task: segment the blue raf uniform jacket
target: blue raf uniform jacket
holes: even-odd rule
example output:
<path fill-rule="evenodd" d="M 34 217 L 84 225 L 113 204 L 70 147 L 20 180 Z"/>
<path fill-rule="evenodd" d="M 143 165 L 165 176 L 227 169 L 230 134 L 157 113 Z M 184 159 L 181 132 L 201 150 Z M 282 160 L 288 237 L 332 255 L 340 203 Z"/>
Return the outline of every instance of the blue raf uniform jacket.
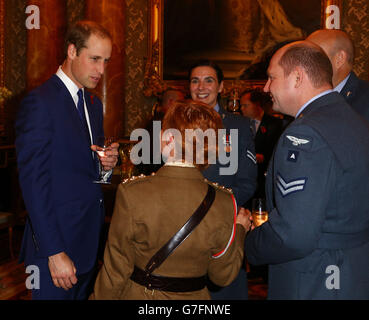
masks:
<path fill-rule="evenodd" d="M 220 105 L 219 113 L 222 118 L 224 129 L 225 127 L 227 137 L 223 137 L 220 146 L 224 148 L 234 148 L 236 142 L 229 138 L 230 130 L 234 129 L 238 130 L 238 143 L 237 170 L 235 174 L 229 175 L 224 175 L 220 174 L 220 168 L 227 168 L 230 164 L 220 164 L 218 160 L 216 164 L 210 165 L 207 169 L 203 171 L 203 175 L 209 180 L 220 184 L 228 188 L 231 188 L 235 196 L 238 205 L 240 206 L 252 197 L 255 191 L 257 182 L 257 167 L 254 142 L 250 126 L 250 119 L 226 112 Z"/>
<path fill-rule="evenodd" d="M 269 264 L 269 276 L 268 299 L 369 299 L 369 128 L 365 120 L 356 114 L 338 93 L 334 92 L 321 97 L 311 103 L 302 113 L 285 131 L 279 140 L 274 156 L 268 169 L 266 186 L 269 221 L 254 229 L 246 239 L 245 252 L 250 263 L 255 264 Z"/>

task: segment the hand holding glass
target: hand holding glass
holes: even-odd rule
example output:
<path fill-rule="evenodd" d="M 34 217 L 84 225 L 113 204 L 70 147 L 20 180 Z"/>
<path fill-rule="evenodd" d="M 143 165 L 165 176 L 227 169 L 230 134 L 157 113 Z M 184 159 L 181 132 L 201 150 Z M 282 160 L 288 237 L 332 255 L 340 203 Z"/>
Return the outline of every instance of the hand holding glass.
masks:
<path fill-rule="evenodd" d="M 100 157 L 104 157 L 106 149 L 114 142 L 114 138 L 112 137 L 103 137 L 103 136 L 97 138 L 95 143 L 96 147 L 97 145 L 96 152 Z M 97 183 L 106 184 L 110 184 L 110 182 L 106 180 L 108 177 L 106 173 L 103 169 L 103 167 L 101 163 L 101 160 L 99 160 L 99 180 L 92 182 Z"/>
<path fill-rule="evenodd" d="M 252 212 L 253 224 L 257 227 L 261 225 L 268 220 L 268 213 L 266 210 L 266 208 L 265 199 L 257 198 L 252 200 Z"/>

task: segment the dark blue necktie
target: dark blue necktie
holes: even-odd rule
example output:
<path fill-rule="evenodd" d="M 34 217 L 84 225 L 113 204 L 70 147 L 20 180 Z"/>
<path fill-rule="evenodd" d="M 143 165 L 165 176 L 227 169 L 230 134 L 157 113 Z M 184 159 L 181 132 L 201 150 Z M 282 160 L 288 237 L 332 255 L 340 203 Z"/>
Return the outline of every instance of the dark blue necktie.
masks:
<path fill-rule="evenodd" d="M 79 89 L 77 93 L 78 97 L 77 110 L 78 108 L 79 115 L 82 122 L 83 127 L 87 134 L 89 141 L 90 139 L 90 137 L 86 119 L 84 105 L 84 101 L 83 90 L 81 89 Z"/>
<path fill-rule="evenodd" d="M 256 132 L 256 121 L 255 119 L 251 119 L 250 122 L 250 127 L 253 135 L 255 138 Z"/>

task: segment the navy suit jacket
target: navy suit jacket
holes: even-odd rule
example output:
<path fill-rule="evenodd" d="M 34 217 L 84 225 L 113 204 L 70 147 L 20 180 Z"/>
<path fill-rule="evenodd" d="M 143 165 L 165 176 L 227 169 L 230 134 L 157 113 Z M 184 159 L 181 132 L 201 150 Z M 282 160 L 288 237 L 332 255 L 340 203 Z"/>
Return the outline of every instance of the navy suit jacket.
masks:
<path fill-rule="evenodd" d="M 83 127 L 75 104 L 68 90 L 63 83 L 57 76 L 53 75 L 50 79 L 27 95 L 21 104 L 16 123 L 16 149 L 20 183 L 26 207 L 30 218 L 25 230 L 23 239 L 20 259 L 25 261 L 26 265 L 35 263 L 36 261 L 64 251 L 73 261 L 79 274 L 90 271 L 96 262 L 100 233 L 104 217 L 103 197 L 100 185 L 92 183 L 98 177 L 97 160 L 93 155 L 90 148 L 91 142 Z M 85 99 L 89 115 L 93 140 L 103 135 L 103 118 L 101 101 L 85 91 Z"/>
<path fill-rule="evenodd" d="M 354 72 L 351 72 L 347 82 L 343 88 L 340 93 L 345 99 L 353 108 L 357 112 L 369 122 L 369 82 L 364 80 L 359 79 Z"/>
<path fill-rule="evenodd" d="M 369 299 L 369 183 L 369 126 L 344 100 L 336 91 L 317 99 L 307 106 L 282 134 L 268 169 L 266 188 L 269 220 L 248 234 L 245 244 L 245 253 L 249 262 L 253 264 L 269 264 L 269 275 L 268 298 L 273 299 Z M 335 281 L 331 278 L 333 269 Z M 331 287 L 332 281 L 336 287 Z"/>
<path fill-rule="evenodd" d="M 283 120 L 270 115 L 264 113 L 262 119 L 255 136 L 255 148 L 256 154 L 261 154 L 264 156 L 264 160 L 262 163 L 258 163 L 258 183 L 257 190 L 253 196 L 256 197 L 265 198 L 265 174 L 267 170 L 268 164 L 272 155 L 275 146 L 280 136 L 283 131 Z"/>

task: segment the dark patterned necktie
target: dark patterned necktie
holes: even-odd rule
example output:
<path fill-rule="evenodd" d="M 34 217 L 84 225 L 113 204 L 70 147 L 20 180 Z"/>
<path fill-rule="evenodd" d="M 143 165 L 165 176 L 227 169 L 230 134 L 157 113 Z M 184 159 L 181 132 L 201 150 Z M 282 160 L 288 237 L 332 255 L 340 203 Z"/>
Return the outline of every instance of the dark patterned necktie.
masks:
<path fill-rule="evenodd" d="M 84 103 L 84 99 L 83 90 L 81 89 L 79 89 L 77 93 L 78 97 L 78 100 L 77 107 L 82 124 L 85 131 L 87 135 L 89 140 L 90 140 L 90 137 L 87 123 L 85 114 Z"/>
<path fill-rule="evenodd" d="M 256 121 L 255 119 L 251 119 L 250 122 L 250 126 L 253 136 L 254 138 L 256 134 Z"/>

